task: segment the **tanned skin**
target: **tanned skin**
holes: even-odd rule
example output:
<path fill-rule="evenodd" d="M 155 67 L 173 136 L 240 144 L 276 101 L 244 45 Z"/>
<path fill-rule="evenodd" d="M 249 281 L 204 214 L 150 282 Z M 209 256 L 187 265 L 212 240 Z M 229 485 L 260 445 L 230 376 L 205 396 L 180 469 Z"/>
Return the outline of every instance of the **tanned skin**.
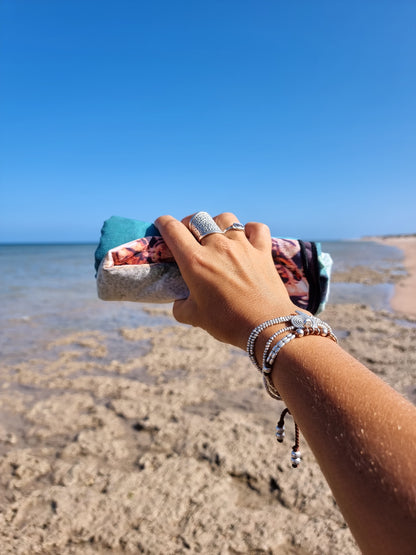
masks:
<path fill-rule="evenodd" d="M 289 342 L 278 354 L 272 372 L 273 381 L 314 453 L 346 521 L 363 553 L 378 555 L 414 555 L 416 551 L 416 408 L 338 345 L 326 337 L 308 336 Z M 180 222 L 170 216 L 161 216 L 156 224 L 177 262 L 190 291 L 188 299 L 174 302 L 173 313 L 178 321 L 200 327 L 219 340 L 245 349 L 249 334 L 254 327 L 271 318 L 292 314 L 296 310 L 274 266 L 271 255 L 271 239 L 269 230 L 264 224 L 248 223 L 244 232 L 237 230 L 206 236 L 199 244 L 187 227 L 190 216 Z M 274 326 L 263 331 L 256 343 L 256 359 L 261 362 L 265 342 L 280 326 Z M 214 218 L 222 230 L 238 220 L 233 214 L 225 213 Z"/>

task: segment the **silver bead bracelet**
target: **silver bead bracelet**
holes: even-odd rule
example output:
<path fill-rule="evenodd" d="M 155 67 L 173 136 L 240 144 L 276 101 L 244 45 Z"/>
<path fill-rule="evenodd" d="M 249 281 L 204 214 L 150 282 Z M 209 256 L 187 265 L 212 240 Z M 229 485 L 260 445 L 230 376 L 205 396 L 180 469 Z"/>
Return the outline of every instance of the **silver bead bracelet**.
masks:
<path fill-rule="evenodd" d="M 261 332 L 268 327 L 278 324 L 290 321 L 293 315 L 279 317 L 268 320 L 257 326 L 253 329 L 249 336 L 246 349 L 248 354 L 251 361 L 258 370 L 262 373 L 262 368 L 257 362 L 254 351 L 256 341 Z"/>
<path fill-rule="evenodd" d="M 292 340 L 309 335 L 316 335 L 329 338 L 337 343 L 337 339 L 329 325 L 318 318 L 307 314 L 296 309 L 296 314 L 270 319 L 254 328 L 249 337 L 247 344 L 247 351 L 251 361 L 262 373 L 263 381 L 266 390 L 271 397 L 276 400 L 282 399 L 274 385 L 271 376 L 272 368 L 278 354 L 283 347 Z M 262 360 L 262 366 L 259 365 L 255 357 L 255 344 L 258 337 L 263 330 L 268 327 L 282 323 L 291 323 L 289 325 L 271 335 L 265 345 Z M 292 448 L 291 457 L 291 461 L 292 467 L 296 468 L 299 464 L 301 460 L 301 455 L 299 449 L 299 429 L 295 421 L 295 443 Z M 284 419 L 286 414 L 290 414 L 289 408 L 285 408 L 282 412 L 278 423 L 276 427 L 276 437 L 278 442 L 282 442 L 285 435 L 284 428 Z M 271 348 L 273 341 L 280 335 L 288 331 L 288 333 Z"/>

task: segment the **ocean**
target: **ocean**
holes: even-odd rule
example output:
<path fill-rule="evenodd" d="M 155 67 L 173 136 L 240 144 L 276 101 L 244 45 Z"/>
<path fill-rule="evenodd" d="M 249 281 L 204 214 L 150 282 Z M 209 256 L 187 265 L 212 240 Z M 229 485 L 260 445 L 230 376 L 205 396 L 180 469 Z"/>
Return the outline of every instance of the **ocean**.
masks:
<path fill-rule="evenodd" d="M 105 302 L 97 299 L 93 261 L 96 244 L 53 245 L 0 245 L 0 349 L 3 363 L 17 363 L 30 357 L 43 356 L 48 342 L 70 333 L 93 330 L 97 330 L 106 336 L 112 353 L 116 355 L 120 328 L 171 323 L 170 319 L 162 314 L 150 314 L 143 309 L 143 305 L 125 302 Z M 401 250 L 370 241 L 322 241 L 322 249 L 332 255 L 335 270 L 342 271 L 357 265 L 367 266 L 380 271 L 400 266 L 402 258 Z M 393 287 L 390 283 L 370 285 L 350 283 L 332 283 L 329 303 L 355 302 L 368 304 L 376 309 L 388 309 Z"/>
<path fill-rule="evenodd" d="M 356 266 L 368 267 L 382 273 L 400 274 L 404 273 L 403 262 L 403 254 L 401 250 L 391 246 L 372 241 L 357 240 L 351 241 L 321 241 L 322 250 L 331 254 L 333 261 L 333 272 L 342 272 L 347 271 Z M 369 284 L 351 283 L 341 283 L 331 283 L 330 290 L 329 302 L 334 304 L 349 303 L 360 303 L 368 305 L 375 310 L 390 309 L 390 300 L 394 292 L 394 285 L 390 283 Z"/>

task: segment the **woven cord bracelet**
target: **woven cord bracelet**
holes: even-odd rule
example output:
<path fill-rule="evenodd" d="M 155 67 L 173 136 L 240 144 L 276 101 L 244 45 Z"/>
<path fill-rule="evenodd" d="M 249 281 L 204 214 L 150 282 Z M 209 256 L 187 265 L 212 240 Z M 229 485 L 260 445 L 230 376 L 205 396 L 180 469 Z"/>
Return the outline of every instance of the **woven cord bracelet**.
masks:
<path fill-rule="evenodd" d="M 262 373 L 263 381 L 266 390 L 271 397 L 276 400 L 281 400 L 281 397 L 274 385 L 271 376 L 273 365 L 279 352 L 286 344 L 295 339 L 310 335 L 316 335 L 329 338 L 336 342 L 338 341 L 330 326 L 318 318 L 307 314 L 297 310 L 296 314 L 272 319 L 267 321 L 253 329 L 249 337 L 247 345 L 247 351 L 252 362 Z M 265 344 L 262 360 L 262 368 L 257 362 L 255 355 L 255 344 L 258 337 L 263 330 L 273 325 L 283 323 L 283 322 L 291 324 L 272 334 Z M 291 457 L 291 464 L 294 469 L 300 464 L 301 458 L 301 454 L 299 448 L 299 428 L 295 421 L 295 443 L 292 448 Z M 282 442 L 285 436 L 284 419 L 286 414 L 290 414 L 289 408 L 285 408 L 282 412 L 276 427 L 276 438 L 278 442 Z M 271 348 L 271 346 L 276 337 L 288 331 L 288 333 Z"/>

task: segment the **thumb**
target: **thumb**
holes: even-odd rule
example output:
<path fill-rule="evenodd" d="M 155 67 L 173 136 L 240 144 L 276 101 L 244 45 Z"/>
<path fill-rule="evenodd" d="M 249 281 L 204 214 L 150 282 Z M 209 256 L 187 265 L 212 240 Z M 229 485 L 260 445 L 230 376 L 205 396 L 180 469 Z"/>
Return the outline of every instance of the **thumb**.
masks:
<path fill-rule="evenodd" d="M 195 314 L 196 309 L 195 304 L 190 295 L 188 298 L 180 300 L 176 300 L 173 305 L 172 312 L 173 316 L 178 322 L 191 325 L 195 325 L 193 321 L 192 314 Z"/>

